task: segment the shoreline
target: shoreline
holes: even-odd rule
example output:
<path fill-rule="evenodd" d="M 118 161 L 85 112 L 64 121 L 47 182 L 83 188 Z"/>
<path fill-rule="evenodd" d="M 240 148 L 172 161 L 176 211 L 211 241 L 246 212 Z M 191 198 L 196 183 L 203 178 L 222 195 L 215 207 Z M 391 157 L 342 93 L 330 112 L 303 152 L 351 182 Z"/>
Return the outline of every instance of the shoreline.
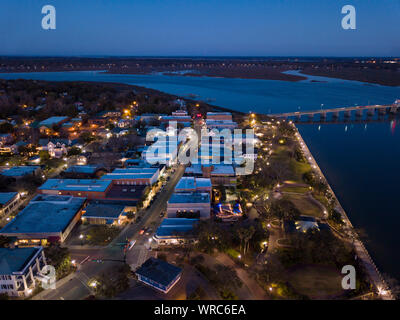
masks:
<path fill-rule="evenodd" d="M 313 168 L 319 175 L 327 186 L 329 191 L 335 199 L 337 209 L 338 209 L 345 223 L 347 236 L 352 237 L 354 248 L 357 254 L 357 256 L 362 262 L 371 282 L 374 286 L 378 293 L 382 292 L 381 296 L 383 300 L 394 300 L 389 288 L 381 273 L 375 264 L 362 241 L 361 241 L 348 216 L 339 201 L 337 197 L 317 163 L 304 140 L 295 125 L 293 124 L 296 130 L 296 136 L 306 157 L 307 161 L 311 164 Z"/>

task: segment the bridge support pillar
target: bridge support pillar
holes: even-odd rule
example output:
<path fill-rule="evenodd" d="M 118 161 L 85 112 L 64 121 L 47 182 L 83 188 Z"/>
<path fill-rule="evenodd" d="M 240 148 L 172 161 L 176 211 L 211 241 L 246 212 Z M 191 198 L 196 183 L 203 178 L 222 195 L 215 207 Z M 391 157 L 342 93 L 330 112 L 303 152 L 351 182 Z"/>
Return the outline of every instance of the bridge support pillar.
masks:
<path fill-rule="evenodd" d="M 351 116 L 351 111 L 345 111 L 344 114 L 345 118 L 350 118 Z"/>
<path fill-rule="evenodd" d="M 356 112 L 356 116 L 360 118 L 363 116 L 363 110 L 357 110 Z"/>

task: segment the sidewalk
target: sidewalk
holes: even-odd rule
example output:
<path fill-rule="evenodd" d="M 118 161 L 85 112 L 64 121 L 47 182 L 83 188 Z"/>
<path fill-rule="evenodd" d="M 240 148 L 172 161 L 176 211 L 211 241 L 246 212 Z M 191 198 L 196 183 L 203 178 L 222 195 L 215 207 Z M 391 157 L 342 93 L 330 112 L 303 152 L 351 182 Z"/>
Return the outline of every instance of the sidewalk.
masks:
<path fill-rule="evenodd" d="M 66 283 L 71 280 L 76 276 L 76 272 L 74 272 L 61 279 L 56 282 L 56 288 L 60 287 Z M 47 294 L 51 292 L 54 289 L 48 289 L 41 292 L 36 295 L 31 297 L 31 300 L 43 300 Z"/>
<path fill-rule="evenodd" d="M 298 130 L 296 135 L 301 145 L 303 151 L 305 155 L 309 162 L 317 172 L 328 187 L 329 190 L 336 200 L 337 206 L 342 216 L 345 221 L 346 226 L 348 230 L 355 238 L 354 245 L 357 255 L 363 263 L 371 281 L 375 287 L 378 291 L 385 290 L 385 294 L 381 295 L 383 300 L 393 300 L 393 297 L 386 283 L 378 269 L 372 259 L 364 245 L 358 238 L 358 236 L 345 211 L 338 200 L 334 192 L 330 186 L 326 178 L 317 164 L 315 160 L 304 141 Z"/>

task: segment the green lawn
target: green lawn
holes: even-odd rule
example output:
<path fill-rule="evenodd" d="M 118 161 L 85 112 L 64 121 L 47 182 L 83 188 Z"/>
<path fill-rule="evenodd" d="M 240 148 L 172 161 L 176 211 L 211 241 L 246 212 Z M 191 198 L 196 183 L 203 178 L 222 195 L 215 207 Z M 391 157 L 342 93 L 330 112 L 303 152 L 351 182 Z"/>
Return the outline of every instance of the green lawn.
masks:
<path fill-rule="evenodd" d="M 303 193 L 303 194 L 308 192 L 311 190 L 307 187 L 295 186 L 286 186 L 280 189 L 282 192 L 299 193 Z"/>
<path fill-rule="evenodd" d="M 236 259 L 238 259 L 238 257 L 240 254 L 239 252 L 232 248 L 230 248 L 226 250 L 226 254 L 228 254 L 231 258 Z"/>
<path fill-rule="evenodd" d="M 288 281 L 298 293 L 306 295 L 312 299 L 327 299 L 342 295 L 344 293 L 341 286 L 342 276 L 339 271 L 334 267 L 315 265 L 309 265 L 297 267 L 288 272 Z"/>
<path fill-rule="evenodd" d="M 278 146 L 274 151 L 271 157 L 271 161 L 276 161 L 286 163 L 290 169 L 291 173 L 289 179 L 299 183 L 305 183 L 302 179 L 303 174 L 308 171 L 311 170 L 311 166 L 307 163 L 299 162 L 289 156 L 288 148 L 285 146 Z"/>
<path fill-rule="evenodd" d="M 323 215 L 321 209 L 315 204 L 308 199 L 305 195 L 286 194 L 285 193 L 284 198 L 292 202 L 301 213 L 303 215 L 311 216 L 316 217 L 322 217 Z"/>

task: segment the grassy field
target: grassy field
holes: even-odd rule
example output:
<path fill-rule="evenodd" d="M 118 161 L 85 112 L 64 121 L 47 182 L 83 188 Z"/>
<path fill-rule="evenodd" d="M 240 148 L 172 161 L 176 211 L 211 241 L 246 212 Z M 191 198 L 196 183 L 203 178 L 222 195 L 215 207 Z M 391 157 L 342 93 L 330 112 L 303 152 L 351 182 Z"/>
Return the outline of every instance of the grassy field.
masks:
<path fill-rule="evenodd" d="M 309 200 L 307 196 L 303 195 L 291 194 L 286 194 L 285 193 L 284 198 L 292 202 L 301 213 L 303 215 L 311 216 L 319 218 L 319 217 L 323 217 L 323 214 L 320 208 L 315 204 Z"/>
<path fill-rule="evenodd" d="M 271 161 L 275 161 L 283 163 L 287 165 L 290 170 L 290 176 L 287 178 L 297 183 L 304 183 L 302 179 L 303 174 L 308 171 L 311 170 L 311 166 L 307 163 L 299 162 L 289 156 L 288 147 L 284 146 L 278 146 L 274 151 L 271 157 Z"/>
<path fill-rule="evenodd" d="M 309 187 L 295 186 L 286 186 L 279 189 L 283 192 L 298 193 L 302 193 L 302 194 L 306 193 L 310 191 Z"/>
<path fill-rule="evenodd" d="M 299 266 L 294 268 L 288 272 L 288 281 L 298 293 L 306 295 L 312 299 L 327 299 L 337 297 L 344 293 L 341 285 L 342 277 L 338 270 L 334 267 L 315 265 L 308 265 L 304 266 Z"/>

